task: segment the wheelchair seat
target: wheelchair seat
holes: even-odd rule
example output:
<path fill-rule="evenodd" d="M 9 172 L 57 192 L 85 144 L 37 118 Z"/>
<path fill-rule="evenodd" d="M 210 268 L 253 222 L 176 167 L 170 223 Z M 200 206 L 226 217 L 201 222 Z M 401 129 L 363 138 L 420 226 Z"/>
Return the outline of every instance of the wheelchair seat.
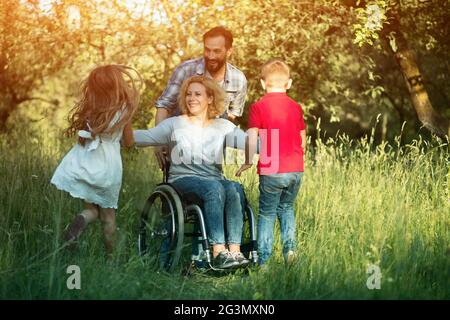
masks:
<path fill-rule="evenodd" d="M 201 207 L 203 206 L 203 200 L 196 194 L 192 192 L 190 192 L 182 195 L 181 197 L 183 205 L 187 206 L 192 204 L 197 205 Z"/>

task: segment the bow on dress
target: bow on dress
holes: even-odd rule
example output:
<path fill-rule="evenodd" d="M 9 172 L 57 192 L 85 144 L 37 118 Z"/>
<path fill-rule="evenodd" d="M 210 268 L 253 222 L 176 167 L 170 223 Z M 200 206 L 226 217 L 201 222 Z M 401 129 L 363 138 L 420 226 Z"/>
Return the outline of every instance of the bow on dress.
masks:
<path fill-rule="evenodd" d="M 97 134 L 95 138 L 93 138 L 91 132 L 89 131 L 83 130 L 79 130 L 78 132 L 78 136 L 86 139 L 91 140 L 88 147 L 88 151 L 91 151 L 96 150 L 101 142 L 99 135 Z M 92 130 L 88 123 L 87 125 L 90 131 L 91 130 Z"/>

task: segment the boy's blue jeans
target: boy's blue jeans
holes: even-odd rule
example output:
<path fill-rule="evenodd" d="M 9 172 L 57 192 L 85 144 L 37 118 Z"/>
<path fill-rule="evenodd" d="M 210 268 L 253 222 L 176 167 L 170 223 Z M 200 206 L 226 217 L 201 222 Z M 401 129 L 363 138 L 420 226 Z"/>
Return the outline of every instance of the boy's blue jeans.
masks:
<path fill-rule="evenodd" d="M 259 189 L 260 193 L 259 204 L 258 229 L 258 246 L 259 264 L 261 265 L 267 262 L 272 253 L 274 238 L 274 231 L 275 221 L 278 216 L 280 223 L 281 238 L 284 258 L 290 250 L 295 251 L 296 245 L 296 228 L 294 212 L 294 203 L 302 182 L 303 172 L 293 172 L 291 173 L 285 173 L 269 175 L 259 175 Z"/>

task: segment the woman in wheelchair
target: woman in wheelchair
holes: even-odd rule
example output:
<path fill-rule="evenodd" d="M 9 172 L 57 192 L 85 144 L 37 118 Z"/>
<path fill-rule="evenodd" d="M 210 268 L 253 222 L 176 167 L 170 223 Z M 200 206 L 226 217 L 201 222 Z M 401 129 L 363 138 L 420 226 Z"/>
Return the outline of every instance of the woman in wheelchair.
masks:
<path fill-rule="evenodd" d="M 179 103 L 182 115 L 166 119 L 153 128 L 146 130 L 134 130 L 135 144 L 139 147 L 169 145 L 171 163 L 168 181 L 181 194 L 193 193 L 202 200 L 207 234 L 212 248 L 213 257 L 212 267 L 222 269 L 235 268 L 248 265 L 250 261 L 241 253 L 240 247 L 243 229 L 244 195 L 242 187 L 239 183 L 225 179 L 222 170 L 224 143 L 233 143 L 238 142 L 243 148 L 245 144 L 246 134 L 231 122 L 220 117 L 225 111 L 224 103 L 225 93 L 214 81 L 202 76 L 194 76 L 185 81 L 180 89 Z"/>

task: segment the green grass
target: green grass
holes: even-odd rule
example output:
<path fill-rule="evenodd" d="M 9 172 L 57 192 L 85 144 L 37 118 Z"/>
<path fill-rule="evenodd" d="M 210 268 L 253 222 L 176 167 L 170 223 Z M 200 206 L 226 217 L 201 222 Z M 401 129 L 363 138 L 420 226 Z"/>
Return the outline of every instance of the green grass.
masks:
<path fill-rule="evenodd" d="M 450 299 L 450 228 L 448 170 L 448 144 L 436 138 L 431 142 L 420 139 L 399 148 L 399 138 L 392 146 L 386 143 L 376 146 L 369 140 L 352 141 L 344 137 L 321 143 L 307 155 L 306 169 L 296 208 L 299 261 L 288 269 L 282 264 L 278 226 L 276 232 L 275 254 L 265 271 L 238 272 L 221 276 L 200 273 L 190 277 L 151 270 L 137 255 L 136 243 L 139 214 L 149 193 L 162 178 L 154 162 L 151 149 L 124 153 L 124 178 L 118 213 L 118 244 L 113 264 L 105 261 L 99 223 L 91 225 L 83 236 L 79 250 L 71 252 L 61 247 L 61 233 L 81 207 L 81 202 L 54 188 L 49 181 L 60 159 L 70 147 L 70 142 L 49 137 L 45 139 L 48 143 L 41 144 L 37 138 L 25 138 L 1 137 L 0 149 L 0 299 Z M 243 183 L 250 201 L 256 213 L 258 205 L 258 181 L 254 168 L 238 180 Z M 377 264 L 382 271 L 381 290 L 370 290 L 366 287 L 367 269 L 370 264 Z M 67 290 L 67 267 L 73 264 L 81 267 L 81 290 Z M 233 177 L 237 166 L 226 166 L 227 177 Z"/>

